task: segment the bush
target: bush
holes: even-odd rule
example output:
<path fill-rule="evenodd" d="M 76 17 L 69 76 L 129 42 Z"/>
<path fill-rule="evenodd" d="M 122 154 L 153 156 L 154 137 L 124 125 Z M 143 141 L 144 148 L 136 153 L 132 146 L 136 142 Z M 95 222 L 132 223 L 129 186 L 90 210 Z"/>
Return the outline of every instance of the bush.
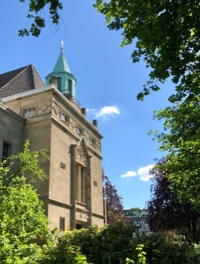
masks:
<path fill-rule="evenodd" d="M 129 255 L 132 249 L 130 251 L 132 240 L 133 226 L 126 223 L 120 222 L 111 225 L 106 226 L 100 229 L 94 226 L 87 229 L 76 230 L 67 232 L 62 239 L 64 243 L 79 246 L 82 253 L 87 256 L 88 262 L 98 264 L 104 264 L 121 263 L 125 262 L 127 255 Z"/>
<path fill-rule="evenodd" d="M 144 249 L 143 249 L 146 253 L 147 260 L 147 264 L 180 264 L 184 263 L 191 264 L 200 264 L 200 252 L 198 246 L 196 249 L 193 245 L 189 245 L 187 242 L 181 241 L 183 240 L 179 237 L 175 237 L 171 235 L 165 234 L 152 234 L 148 236 L 144 236 L 140 239 L 142 240 L 144 245 Z"/>
<path fill-rule="evenodd" d="M 169 235 L 161 234 L 141 235 L 137 234 L 136 237 L 133 237 L 133 226 L 121 222 L 99 229 L 93 226 L 87 229 L 68 231 L 59 239 L 57 244 L 52 248 L 48 249 L 44 252 L 45 257 L 40 264 L 84 264 L 88 263 L 99 264 L 124 264 L 128 263 L 143 264 L 181 264 L 185 263 L 190 264 L 200 264 L 200 246 L 194 245 L 190 245 L 186 242 L 182 241 L 179 237 L 174 237 Z"/>
<path fill-rule="evenodd" d="M 42 264 L 87 264 L 86 257 L 80 252 L 80 248 L 78 246 L 74 246 L 70 245 L 65 241 L 61 238 L 58 243 L 58 244 L 51 248 L 49 247 L 44 248 L 44 253 L 45 257 L 38 263 Z"/>

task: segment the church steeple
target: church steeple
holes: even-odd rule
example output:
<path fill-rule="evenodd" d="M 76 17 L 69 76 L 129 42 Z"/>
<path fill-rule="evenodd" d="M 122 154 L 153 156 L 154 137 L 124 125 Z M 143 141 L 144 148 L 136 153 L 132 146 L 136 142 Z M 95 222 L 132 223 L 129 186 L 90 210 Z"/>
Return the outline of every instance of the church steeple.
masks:
<path fill-rule="evenodd" d="M 55 66 L 53 70 L 53 72 L 66 72 L 70 73 L 70 70 L 67 62 L 63 52 L 61 51 L 60 55 L 59 56 Z"/>
<path fill-rule="evenodd" d="M 72 96 L 72 98 L 76 99 L 76 79 L 73 74 L 70 73 L 70 70 L 66 59 L 64 55 L 64 43 L 62 39 L 61 44 L 61 52 L 56 63 L 54 68 L 52 72 L 46 76 L 46 84 L 48 85 L 53 83 L 55 84 L 56 82 L 58 88 L 60 92 L 66 96 Z"/>

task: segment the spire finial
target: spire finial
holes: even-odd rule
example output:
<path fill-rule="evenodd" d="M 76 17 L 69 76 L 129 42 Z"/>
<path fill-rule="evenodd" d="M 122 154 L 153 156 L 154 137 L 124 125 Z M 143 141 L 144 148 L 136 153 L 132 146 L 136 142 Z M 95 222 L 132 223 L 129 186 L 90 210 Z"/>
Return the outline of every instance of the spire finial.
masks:
<path fill-rule="evenodd" d="M 63 54 L 64 52 L 64 39 L 62 37 L 61 42 L 61 50 Z"/>

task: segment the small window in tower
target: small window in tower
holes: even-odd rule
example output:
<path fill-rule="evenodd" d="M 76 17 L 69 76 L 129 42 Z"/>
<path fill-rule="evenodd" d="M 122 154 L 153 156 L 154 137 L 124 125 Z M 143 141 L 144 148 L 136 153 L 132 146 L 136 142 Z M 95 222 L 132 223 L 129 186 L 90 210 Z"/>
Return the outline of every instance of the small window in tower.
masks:
<path fill-rule="evenodd" d="M 57 87 L 59 91 L 61 91 L 62 85 L 62 78 L 61 77 L 57 77 Z"/>
<path fill-rule="evenodd" d="M 69 93 L 72 94 L 72 85 L 73 83 L 71 79 L 68 80 L 69 86 Z"/>
<path fill-rule="evenodd" d="M 65 122 L 69 121 L 68 120 L 67 116 L 65 114 L 61 113 L 61 120 Z"/>
<path fill-rule="evenodd" d="M 65 218 L 64 217 L 60 217 L 60 230 L 65 231 Z"/>
<path fill-rule="evenodd" d="M 31 107 L 33 108 L 24 109 L 23 114 L 24 118 L 26 118 L 31 117 L 36 115 L 36 111 L 35 107 Z"/>

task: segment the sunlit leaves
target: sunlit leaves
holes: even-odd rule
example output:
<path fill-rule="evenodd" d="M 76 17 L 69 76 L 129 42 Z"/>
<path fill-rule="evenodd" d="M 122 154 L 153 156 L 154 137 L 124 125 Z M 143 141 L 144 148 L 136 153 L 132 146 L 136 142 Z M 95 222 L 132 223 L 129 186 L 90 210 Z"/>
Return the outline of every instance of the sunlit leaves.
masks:
<path fill-rule="evenodd" d="M 50 238 L 47 218 L 45 215 L 42 202 L 40 201 L 36 192 L 31 184 L 26 182 L 32 182 L 39 178 L 43 179 L 47 177 L 45 173 L 38 167 L 38 160 L 41 156 L 45 157 L 46 153 L 43 151 L 39 151 L 31 152 L 29 148 L 29 142 L 27 141 L 24 146 L 24 150 L 23 152 L 11 157 L 6 161 L 0 162 L 0 241 L 0 255 L 1 263 L 15 263 L 19 264 L 26 263 L 36 263 L 42 256 L 42 248 L 35 242 L 42 238 L 46 243 Z"/>
<path fill-rule="evenodd" d="M 200 35 L 199 18 L 200 8 L 199 1 L 182 1 L 178 0 L 172 1 L 161 1 L 157 0 L 153 1 L 135 0 L 114 0 L 108 1 L 100 0 L 96 0 L 96 7 L 98 11 L 104 15 L 108 24 L 108 28 L 112 30 L 121 30 L 123 38 L 121 46 L 132 44 L 134 39 L 136 43 L 132 56 L 133 62 L 137 62 L 144 58 L 146 64 L 151 70 L 148 81 L 144 86 L 144 90 L 138 94 L 137 98 L 141 100 L 152 91 L 159 91 L 159 83 L 163 83 L 168 77 L 172 80 L 176 86 L 176 93 L 169 98 L 171 102 L 179 101 L 185 97 L 189 98 L 191 94 L 199 95 L 200 71 L 199 64 L 200 56 L 199 52 L 200 48 Z"/>
<path fill-rule="evenodd" d="M 159 120 L 164 120 L 164 131 L 160 133 L 156 133 L 155 136 L 161 145 L 159 149 L 166 152 L 166 162 L 157 166 L 158 169 L 167 172 L 167 177 L 172 184 L 170 189 L 175 192 L 182 203 L 191 203 L 194 209 L 200 212 L 200 139 L 200 121 L 199 117 L 200 113 L 200 100 L 198 96 L 193 96 L 192 101 L 187 99 L 170 107 L 165 108 L 162 110 L 155 113 L 155 117 Z"/>

